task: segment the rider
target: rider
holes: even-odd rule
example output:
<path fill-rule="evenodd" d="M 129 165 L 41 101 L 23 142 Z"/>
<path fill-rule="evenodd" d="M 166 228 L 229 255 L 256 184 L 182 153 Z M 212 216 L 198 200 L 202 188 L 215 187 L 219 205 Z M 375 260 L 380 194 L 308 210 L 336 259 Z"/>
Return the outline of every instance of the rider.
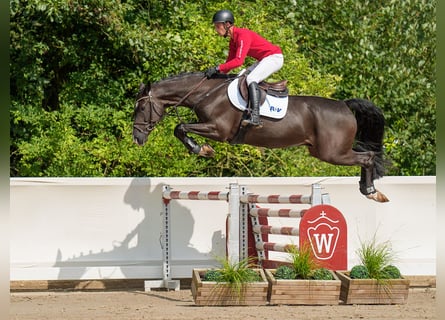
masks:
<path fill-rule="evenodd" d="M 283 65 L 284 58 L 280 47 L 271 43 L 256 33 L 246 28 L 239 28 L 234 25 L 234 17 L 231 11 L 227 10 L 221 10 L 214 13 L 213 20 L 214 27 L 219 36 L 230 37 L 228 56 L 225 63 L 219 65 L 208 69 L 205 73 L 208 79 L 214 74 L 218 72 L 227 73 L 231 70 L 241 66 L 244 62 L 247 55 L 257 60 L 255 63 L 248 68 L 248 74 L 246 80 L 249 90 L 249 101 L 251 112 L 251 118 L 243 120 L 242 125 L 244 126 L 249 125 L 260 126 L 259 106 L 260 94 L 258 84 L 272 74 L 280 70 Z"/>

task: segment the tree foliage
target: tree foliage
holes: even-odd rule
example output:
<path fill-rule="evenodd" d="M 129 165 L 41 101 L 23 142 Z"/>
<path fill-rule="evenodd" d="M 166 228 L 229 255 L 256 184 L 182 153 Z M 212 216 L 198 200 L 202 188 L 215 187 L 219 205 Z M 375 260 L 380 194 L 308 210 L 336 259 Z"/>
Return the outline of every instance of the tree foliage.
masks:
<path fill-rule="evenodd" d="M 309 57 L 320 72 L 340 75 L 342 80 L 338 85 L 334 97 L 341 99 L 349 97 L 363 97 L 371 100 L 384 109 L 387 126 L 387 133 L 385 143 L 386 150 L 393 162 L 392 174 L 401 175 L 435 175 L 436 154 L 435 149 L 436 141 L 435 92 L 436 80 L 435 76 L 436 36 L 436 2 L 427 0 L 402 1 L 390 0 L 375 1 L 369 0 L 360 1 L 352 0 L 317 0 L 313 1 L 289 0 L 279 8 L 279 14 L 285 16 L 288 23 L 294 27 L 300 51 Z"/>
<path fill-rule="evenodd" d="M 287 78 L 291 94 L 308 94 L 339 98 L 362 97 L 369 98 L 381 106 L 387 118 L 388 125 L 385 147 L 394 164 L 391 174 L 418 175 L 435 173 L 435 59 L 435 4 L 424 0 L 400 2 L 387 0 L 378 2 L 345 0 L 309 1 L 250 1 L 120 0 L 10 0 L 11 146 L 11 176 L 291 176 L 358 175 L 358 168 L 331 166 L 310 157 L 304 148 L 266 149 L 210 142 L 217 152 L 214 159 L 206 159 L 191 155 L 173 135 L 177 117 L 167 117 L 151 134 L 148 144 L 141 148 L 132 143 L 131 131 L 134 100 L 140 82 L 151 82 L 186 71 L 204 70 L 225 60 L 229 40 L 217 36 L 211 24 L 211 18 L 216 9 L 229 8 L 234 12 L 237 25 L 251 28 L 282 47 L 285 57 L 285 66 L 273 79 Z M 180 110 L 181 117 L 193 119 L 190 110 Z"/>

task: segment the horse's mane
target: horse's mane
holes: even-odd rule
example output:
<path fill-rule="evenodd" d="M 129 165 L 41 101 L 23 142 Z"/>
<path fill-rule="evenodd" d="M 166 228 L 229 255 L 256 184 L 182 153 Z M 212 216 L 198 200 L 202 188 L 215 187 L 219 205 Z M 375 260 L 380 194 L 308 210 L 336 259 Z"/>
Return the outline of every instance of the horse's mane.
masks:
<path fill-rule="evenodd" d="M 182 72 L 178 74 L 174 75 L 171 75 L 161 80 L 154 82 L 156 83 L 161 81 L 165 82 L 166 81 L 172 81 L 189 77 L 194 77 L 198 76 L 202 77 L 204 76 L 204 72 L 198 72 L 194 71 L 192 72 Z M 218 75 L 214 76 L 216 78 L 229 79 L 233 78 L 237 76 L 236 74 L 216 74 Z"/>
<path fill-rule="evenodd" d="M 204 73 L 202 72 L 181 72 L 181 73 L 174 75 L 170 75 L 162 80 L 165 81 L 181 79 L 187 77 L 192 77 L 199 76 L 203 77 L 204 75 Z"/>

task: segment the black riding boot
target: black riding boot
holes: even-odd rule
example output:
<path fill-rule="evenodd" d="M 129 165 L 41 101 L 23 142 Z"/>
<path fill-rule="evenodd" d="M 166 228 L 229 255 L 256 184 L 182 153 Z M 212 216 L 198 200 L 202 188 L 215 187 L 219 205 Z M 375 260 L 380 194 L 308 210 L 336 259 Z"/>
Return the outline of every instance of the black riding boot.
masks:
<path fill-rule="evenodd" d="M 242 125 L 245 126 L 249 125 L 256 126 L 261 126 L 262 124 L 260 120 L 259 108 L 260 98 L 260 91 L 256 82 L 252 82 L 249 86 L 249 105 L 251 111 L 251 115 L 250 119 L 245 119 L 242 121 Z"/>

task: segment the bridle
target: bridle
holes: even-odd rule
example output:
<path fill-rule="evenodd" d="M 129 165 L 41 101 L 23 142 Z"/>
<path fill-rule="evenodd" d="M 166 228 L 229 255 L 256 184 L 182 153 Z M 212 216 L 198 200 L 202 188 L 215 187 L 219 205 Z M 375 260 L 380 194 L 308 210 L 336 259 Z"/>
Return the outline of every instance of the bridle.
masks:
<path fill-rule="evenodd" d="M 158 121 L 153 121 L 152 115 L 154 111 L 159 118 L 162 118 L 163 115 L 156 109 L 157 105 L 152 100 L 153 97 L 150 90 L 147 95 L 140 98 L 136 101 L 136 105 L 143 100 L 148 99 L 150 111 L 150 119 L 145 119 L 145 112 L 144 115 L 144 122 L 134 122 L 134 128 L 138 131 L 145 134 L 150 134 L 152 130 L 154 130 L 155 126 Z M 182 122 L 181 118 L 177 109 L 178 105 L 179 105 L 193 93 L 207 78 L 204 76 L 202 80 L 194 87 L 182 98 L 174 105 L 172 106 L 175 110 L 177 115 L 181 122 Z M 142 129 L 138 127 L 142 125 Z"/>
<path fill-rule="evenodd" d="M 135 102 L 137 106 L 139 102 L 143 100 L 148 99 L 149 106 L 150 110 L 150 116 L 149 120 L 145 119 L 145 112 L 144 115 L 144 122 L 134 122 L 134 128 L 138 131 L 145 134 L 150 134 L 152 130 L 154 130 L 155 126 L 157 122 L 152 120 L 152 116 L 154 112 L 161 118 L 162 114 L 157 110 L 156 105 L 153 101 L 152 99 L 153 97 L 150 89 L 149 94 L 140 98 Z M 138 126 L 142 126 L 142 130 L 140 127 Z"/>

